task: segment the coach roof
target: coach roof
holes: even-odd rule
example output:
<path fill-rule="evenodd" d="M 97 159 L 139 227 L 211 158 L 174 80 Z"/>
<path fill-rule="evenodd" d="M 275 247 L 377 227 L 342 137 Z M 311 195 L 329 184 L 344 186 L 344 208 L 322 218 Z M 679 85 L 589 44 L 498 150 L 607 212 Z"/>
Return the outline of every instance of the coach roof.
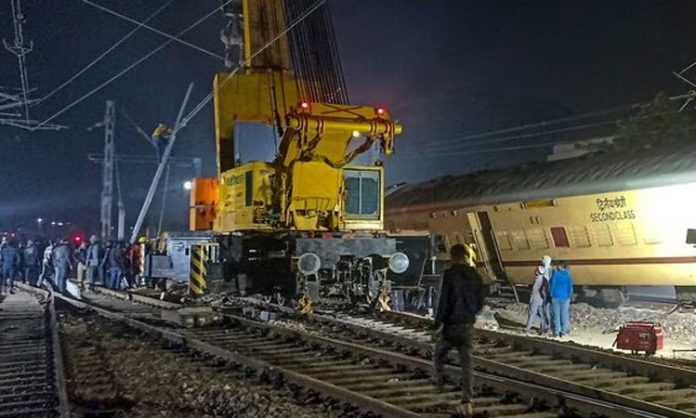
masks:
<path fill-rule="evenodd" d="M 672 146 L 667 149 L 649 149 L 620 153 L 615 151 L 592 154 L 580 158 L 528 164 L 512 168 L 492 171 L 481 171 L 458 176 L 446 176 L 420 183 L 403 186 L 389 193 L 386 198 L 386 206 L 389 211 L 415 206 L 429 207 L 433 209 L 461 207 L 529 200 L 621 191 L 692 182 L 696 182 L 696 145 L 689 144 L 678 147 Z"/>

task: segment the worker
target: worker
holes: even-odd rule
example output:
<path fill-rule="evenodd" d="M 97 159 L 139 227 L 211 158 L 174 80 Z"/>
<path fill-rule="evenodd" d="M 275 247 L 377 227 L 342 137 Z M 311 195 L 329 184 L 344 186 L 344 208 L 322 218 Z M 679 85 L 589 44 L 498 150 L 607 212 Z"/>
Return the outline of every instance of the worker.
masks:
<path fill-rule="evenodd" d="M 14 280 L 18 280 L 25 284 L 27 280 L 25 276 L 25 266 L 24 253 L 25 247 L 23 242 L 19 242 L 17 247 L 18 255 L 18 259 L 17 272 Z"/>
<path fill-rule="evenodd" d="M 67 239 L 61 239 L 57 244 L 53 250 L 53 263 L 55 271 L 54 285 L 58 292 L 62 293 L 66 293 L 67 279 L 71 269 L 71 250 Z"/>
<path fill-rule="evenodd" d="M 84 289 L 84 285 L 87 274 L 87 262 L 86 264 L 88 245 L 83 241 L 78 248 L 74 253 L 73 257 L 76 267 L 76 279 L 80 288 L 80 289 Z"/>
<path fill-rule="evenodd" d="M 152 134 L 152 140 L 155 147 L 157 153 L 158 159 L 161 162 L 162 159 L 170 138 L 172 134 L 172 130 L 162 123 L 159 123 L 155 129 Z"/>
<path fill-rule="evenodd" d="M 105 260 L 108 271 L 108 275 L 107 288 L 112 289 L 119 289 L 123 275 L 125 263 L 125 259 L 124 250 L 120 243 L 114 242 L 110 242 L 106 252 Z"/>
<path fill-rule="evenodd" d="M 24 250 L 25 275 L 25 279 L 30 286 L 37 286 L 39 271 L 41 264 L 41 256 L 37 247 L 33 240 L 29 239 Z"/>
<path fill-rule="evenodd" d="M 138 239 L 138 243 L 132 247 L 131 258 L 131 265 L 133 272 L 134 283 L 136 287 L 144 285 L 143 281 L 144 271 L 144 260 L 145 248 L 147 244 L 147 240 L 144 236 Z"/>
<path fill-rule="evenodd" d="M 98 238 L 96 235 L 92 235 L 89 240 L 90 244 L 87 249 L 86 258 L 87 273 L 88 289 L 89 289 L 97 284 L 97 282 L 103 283 L 103 277 L 102 266 L 103 250 Z"/>
<path fill-rule="evenodd" d="M 123 276 L 125 280 L 125 283 L 128 288 L 133 288 L 133 281 L 134 273 L 133 275 L 132 255 L 134 246 L 127 242 L 122 244 L 123 248 L 124 261 L 124 265 Z"/>
<path fill-rule="evenodd" d="M 569 313 L 570 300 L 573 292 L 573 281 L 568 269 L 568 265 L 567 261 L 559 261 L 550 281 L 550 292 L 552 300 L 554 329 L 554 337 L 562 337 L 568 335 L 570 330 Z"/>
<path fill-rule="evenodd" d="M 458 414 L 469 417 L 473 415 L 472 401 L 473 395 L 472 349 L 473 341 L 473 326 L 477 315 L 482 309 L 485 301 L 486 289 L 480 275 L 471 267 L 467 249 L 461 243 L 450 247 L 451 265 L 445 272 L 442 282 L 438 307 L 433 326 L 438 337 L 434 350 L 434 371 L 435 383 L 441 391 L 444 381 L 444 369 L 450 349 L 456 348 L 459 352 L 462 375 L 461 385 L 462 391 L 461 403 L 458 407 Z"/>
<path fill-rule="evenodd" d="M 54 275 L 53 266 L 53 251 L 54 245 L 53 241 L 49 240 L 48 245 L 44 249 L 43 253 L 42 266 L 41 274 L 37 283 L 37 287 L 41 287 L 45 280 L 52 280 Z"/>
<path fill-rule="evenodd" d="M 539 334 L 543 334 L 548 330 L 550 325 L 546 307 L 546 303 L 549 287 L 549 280 L 551 269 L 551 263 L 552 259 L 549 255 L 544 255 L 539 266 L 535 270 L 535 279 L 530 294 L 528 317 L 525 332 L 529 332 L 536 318 L 540 318 Z"/>
<path fill-rule="evenodd" d="M 7 241 L 5 245 L 0 250 L 0 264 L 2 267 L 2 293 L 5 294 L 8 292 L 14 294 L 14 280 L 17 274 L 17 270 L 19 266 L 19 253 L 14 242 L 12 241 Z"/>

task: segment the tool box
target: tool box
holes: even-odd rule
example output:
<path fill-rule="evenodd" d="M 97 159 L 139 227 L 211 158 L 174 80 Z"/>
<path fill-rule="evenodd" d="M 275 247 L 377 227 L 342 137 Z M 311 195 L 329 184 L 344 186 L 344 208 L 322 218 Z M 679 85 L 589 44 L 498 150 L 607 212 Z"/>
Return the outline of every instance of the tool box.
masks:
<path fill-rule="evenodd" d="M 649 322 L 628 322 L 619 329 L 617 337 L 614 344 L 618 349 L 629 350 L 634 354 L 640 352 L 644 352 L 648 355 L 655 354 L 657 350 L 662 350 L 664 341 L 664 333 L 661 324 Z"/>

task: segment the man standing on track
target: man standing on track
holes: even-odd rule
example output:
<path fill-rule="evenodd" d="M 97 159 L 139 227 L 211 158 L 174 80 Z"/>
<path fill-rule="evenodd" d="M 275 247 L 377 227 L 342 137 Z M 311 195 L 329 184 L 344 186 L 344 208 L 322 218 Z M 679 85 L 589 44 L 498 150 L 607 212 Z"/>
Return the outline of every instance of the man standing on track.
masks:
<path fill-rule="evenodd" d="M 550 327 L 546 306 L 547 295 L 549 288 L 549 280 L 551 272 L 551 264 L 552 258 L 545 254 L 542 258 L 542 264 L 535 269 L 535 279 L 531 291 L 529 305 L 528 318 L 525 332 L 529 332 L 537 316 L 540 318 L 540 324 L 539 333 L 543 335 Z"/>
<path fill-rule="evenodd" d="M 76 278 L 78 285 L 80 289 L 84 289 L 84 284 L 87 274 L 87 266 L 86 262 L 87 258 L 87 250 L 88 248 L 86 243 L 82 242 L 78 248 L 74 253 L 73 258 L 76 265 Z"/>
<path fill-rule="evenodd" d="M 95 234 L 90 237 L 90 244 L 87 250 L 86 259 L 87 273 L 88 289 L 90 289 L 97 284 L 98 280 L 101 282 L 103 277 L 102 272 L 102 265 L 103 251 L 98 238 Z"/>
<path fill-rule="evenodd" d="M 61 239 L 57 244 L 53 251 L 53 261 L 55 270 L 54 285 L 57 291 L 64 294 L 66 291 L 67 279 L 71 269 L 71 250 L 67 239 Z"/>
<path fill-rule="evenodd" d="M 27 245 L 24 250 L 25 272 L 25 280 L 27 280 L 29 285 L 36 287 L 41 264 L 41 256 L 39 249 L 32 240 L 28 240 Z"/>
<path fill-rule="evenodd" d="M 570 301 L 573 291 L 573 281 L 568 271 L 568 265 L 567 261 L 559 261 L 557 269 L 553 274 L 550 284 L 550 291 L 552 299 L 554 328 L 554 337 L 562 337 L 568 334 L 570 329 L 569 318 L 569 311 Z"/>
<path fill-rule="evenodd" d="M 42 269 L 37 283 L 37 287 L 41 287 L 45 280 L 53 280 L 54 273 L 53 268 L 53 253 L 54 245 L 53 241 L 49 240 L 48 245 L 43 249 Z"/>
<path fill-rule="evenodd" d="M 473 408 L 471 403 L 473 395 L 472 349 L 473 339 L 473 325 L 476 320 L 476 315 L 482 310 L 485 300 L 486 288 L 480 276 L 469 264 L 467 257 L 467 250 L 461 243 L 451 247 L 450 252 L 452 265 L 445 271 L 442 283 L 437 313 L 435 318 L 434 327 L 440 334 L 434 350 L 434 375 L 436 385 L 441 388 L 444 382 L 444 368 L 449 350 L 454 348 L 458 349 L 462 371 L 462 400 L 457 412 L 466 417 L 473 416 Z"/>
<path fill-rule="evenodd" d="M 3 279 L 2 288 L 4 294 L 7 287 L 9 293 L 14 293 L 14 280 L 17 274 L 17 270 L 19 266 L 19 253 L 14 242 L 10 241 L 0 249 L 0 260 L 2 264 L 2 281 Z"/>

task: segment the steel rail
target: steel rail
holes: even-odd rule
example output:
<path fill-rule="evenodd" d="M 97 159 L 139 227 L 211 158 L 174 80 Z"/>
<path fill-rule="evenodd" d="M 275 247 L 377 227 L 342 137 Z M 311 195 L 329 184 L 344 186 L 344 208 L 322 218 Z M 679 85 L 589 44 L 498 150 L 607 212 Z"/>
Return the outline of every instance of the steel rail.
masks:
<path fill-rule="evenodd" d="M 651 404 L 592 388 L 587 388 L 579 394 L 576 386 L 567 381 L 492 361 L 486 361 L 482 368 L 492 373 L 477 371 L 476 378 L 478 383 L 504 390 L 517 392 L 527 399 L 541 399 L 545 404 L 557 406 L 563 405 L 583 412 L 591 410 L 595 413 L 611 417 L 637 416 L 650 417 L 668 416 L 689 417 L 693 415 L 684 414 L 680 415 L 678 411 L 661 407 L 656 408 Z M 309 334 L 277 327 L 234 315 L 226 314 L 228 318 L 247 327 L 253 327 L 288 337 L 300 335 L 302 339 L 337 349 L 341 349 L 422 370 L 430 370 L 431 363 L 423 359 L 385 351 L 381 349 Z M 113 319 L 120 320 L 157 335 L 187 345 L 192 348 L 231 360 L 229 350 L 207 343 L 204 336 L 200 339 L 168 330 L 162 330 L 142 322 L 80 301 L 83 305 Z M 315 379 L 302 383 L 305 376 L 296 376 L 297 373 L 280 368 L 276 365 L 261 363 L 255 359 L 242 356 L 238 362 L 256 368 L 270 368 L 283 373 L 299 384 L 318 390 L 317 385 L 322 386 Z M 351 403 L 358 402 L 362 404 L 365 399 L 357 399 L 350 393 L 346 393 L 331 387 L 327 395 L 341 398 Z M 431 350 L 433 346 L 425 343 L 418 344 L 414 341 L 401 338 L 398 341 L 424 351 Z M 369 330 L 375 336 L 387 340 L 395 341 L 394 335 L 380 331 Z M 458 369 L 453 366 L 447 366 L 446 373 L 453 379 L 457 379 Z M 372 410 L 382 408 L 383 401 L 369 407 Z M 241 356 L 234 352 L 233 357 Z"/>
<path fill-rule="evenodd" d="M 660 416 L 689 417 L 696 416 L 688 401 L 680 401 L 680 397 L 691 398 L 696 394 L 696 388 L 692 389 L 690 382 L 694 381 L 695 372 L 675 367 L 622 356 L 542 339 L 511 335 L 499 332 L 476 329 L 478 337 L 495 341 L 506 341 L 512 351 L 509 358 L 497 359 L 495 355 L 474 355 L 475 366 L 494 374 L 522 380 L 551 388 L 559 388 L 566 392 L 656 414 Z M 412 351 L 417 350 L 423 355 L 432 352 L 432 344 L 414 339 L 413 336 L 399 335 L 392 327 L 381 330 L 325 315 L 316 314 L 306 318 L 325 324 L 340 325 L 357 333 L 366 333 L 382 340 L 398 344 Z M 430 320 L 416 315 L 390 312 L 381 316 L 394 324 L 406 322 L 417 327 L 431 324 Z M 278 310 L 283 313 L 298 316 L 297 312 L 289 308 L 264 302 L 253 298 L 237 298 L 241 301 Z M 569 378 L 557 374 L 559 370 L 568 372 Z M 656 382 L 655 378 L 674 383 L 675 387 L 663 382 Z M 623 375 L 612 370 L 620 370 L 635 376 Z M 529 363 L 519 363 L 520 359 L 530 359 Z M 687 406 L 686 411 L 680 410 L 680 403 Z M 640 392 L 647 393 L 647 398 L 642 400 Z M 594 369 L 598 364 L 606 369 Z M 524 350 L 532 351 L 525 354 Z"/>
<path fill-rule="evenodd" d="M 65 301 L 77 307 L 84 309 L 90 309 L 102 316 L 112 320 L 118 321 L 147 333 L 188 347 L 194 350 L 202 352 L 261 371 L 268 371 L 282 374 L 287 381 L 325 394 L 345 401 L 353 405 L 359 406 L 381 415 L 399 417 L 418 417 L 419 415 L 365 396 L 310 377 L 269 363 L 222 348 L 182 333 L 148 324 L 142 321 L 84 302 L 62 296 L 57 296 Z"/>
<path fill-rule="evenodd" d="M 150 334 L 220 358 L 244 365 L 274 376 L 283 376 L 286 381 L 317 391 L 329 397 L 344 401 L 359 408 L 386 416 L 421 416 L 421 414 L 390 403 L 388 396 L 385 401 L 351 389 L 351 385 L 381 385 L 374 381 L 374 365 L 367 368 L 359 368 L 356 363 L 338 368 L 325 370 L 319 365 L 311 364 L 314 359 L 321 358 L 322 362 L 332 362 L 323 355 L 313 354 L 305 351 L 304 344 L 296 347 L 291 343 L 266 339 L 254 339 L 247 335 L 226 335 L 227 329 L 210 329 L 183 331 L 162 328 L 92 304 L 68 298 L 63 298 L 68 302 L 81 308 L 90 309 L 107 318 L 122 322 Z M 563 392 L 502 377 L 478 373 L 481 382 L 504 392 L 514 391 L 523 394 L 527 401 L 542 399 L 550 405 L 572 407 L 584 412 L 590 410 L 612 417 L 639 416 L 649 417 L 658 415 L 645 414 L 622 407 L 618 414 L 616 406 L 590 399 L 584 399 L 575 395 L 561 396 Z M 430 370 L 430 362 L 384 351 L 310 336 L 238 317 L 231 318 L 237 323 L 249 328 L 266 331 L 264 335 L 283 336 L 287 338 L 300 338 L 311 346 L 319 345 L 335 350 L 380 360 L 392 364 L 420 370 Z M 528 406 L 517 403 L 505 405 L 498 400 L 495 405 L 487 405 L 491 412 L 524 414 Z M 420 401 L 411 397 L 394 399 L 407 405 L 436 404 L 443 401 L 445 395 L 425 394 L 425 398 L 432 397 L 435 401 Z M 449 366 L 445 372 L 455 381 L 459 372 L 455 367 Z M 262 354 L 271 351 L 277 354 L 272 361 L 264 360 Z M 240 345 L 232 348 L 221 347 L 220 343 L 235 344 L 234 340 Z M 398 383 L 406 385 L 419 380 L 406 380 Z M 405 387 L 397 386 L 397 392 L 408 392 Z M 351 377 L 355 379 L 346 383 L 343 379 Z M 252 355 L 245 354 L 244 350 L 251 350 Z M 380 373 L 391 374 L 387 368 Z M 448 402 L 453 402 L 451 392 Z M 376 379 L 380 379 L 378 368 Z M 546 412 L 540 416 L 551 416 Z"/>
<path fill-rule="evenodd" d="M 494 354 L 490 355 L 482 354 L 474 355 L 474 363 L 476 367 L 494 374 L 522 380 L 551 388 L 558 388 L 570 393 L 597 399 L 660 415 L 686 418 L 695 416 L 692 405 L 687 411 L 680 410 L 679 403 L 690 405 L 683 398 L 696 396 L 696 388 L 691 388 L 696 372 L 675 367 L 570 345 L 544 339 L 518 336 L 492 331 L 476 329 L 478 339 L 506 342 L 510 358 L 501 358 Z M 431 320 L 415 315 L 390 312 L 382 315 L 389 321 L 385 327 L 376 327 L 377 321 L 360 324 L 323 314 L 315 314 L 302 319 L 330 325 L 339 325 L 352 331 L 397 344 L 411 351 L 416 350 L 423 355 L 431 354 L 433 346 L 430 342 L 414 339 L 414 335 L 403 335 L 392 327 L 401 323 L 417 323 L 418 327 L 431 324 Z M 298 317 L 302 317 L 297 312 L 289 308 L 249 298 L 242 298 L 247 302 L 276 309 L 283 313 Z M 554 369 L 561 370 L 565 367 L 568 371 L 568 376 L 578 373 L 589 376 L 590 380 L 575 381 L 568 377 L 550 375 Z M 642 384 L 646 387 L 656 386 L 654 392 L 647 392 L 649 399 L 640 399 L 639 390 Z M 645 377 L 644 381 L 632 376 L 617 376 L 610 373 L 614 370 L 620 370 L 624 373 Z M 661 405 L 655 401 L 676 399 L 674 406 Z M 595 387 L 590 384 L 598 382 L 604 376 L 606 387 Z M 654 380 L 674 382 L 674 388 L 670 389 L 668 385 Z M 538 368 L 534 363 L 534 354 L 541 357 Z M 582 364 L 589 366 L 583 370 L 571 369 Z M 620 384 L 615 390 L 611 390 L 611 383 Z M 621 393 L 632 388 L 636 388 L 636 392 Z M 456 362 L 456 357 L 450 356 L 451 361 Z M 598 365 L 605 369 L 595 369 Z M 568 360 L 564 365 L 561 360 Z"/>
<path fill-rule="evenodd" d="M 0 417 L 41 416 L 55 416 L 66 418 L 70 415 L 70 406 L 68 398 L 58 324 L 53 298 L 51 292 L 16 283 L 20 294 L 31 295 L 30 299 L 13 301 L 11 306 L 3 306 L 5 301 L 0 306 L 0 325 L 3 325 L 3 331 L 0 335 L 0 410 Z M 11 296 L 19 298 L 23 296 Z"/>

